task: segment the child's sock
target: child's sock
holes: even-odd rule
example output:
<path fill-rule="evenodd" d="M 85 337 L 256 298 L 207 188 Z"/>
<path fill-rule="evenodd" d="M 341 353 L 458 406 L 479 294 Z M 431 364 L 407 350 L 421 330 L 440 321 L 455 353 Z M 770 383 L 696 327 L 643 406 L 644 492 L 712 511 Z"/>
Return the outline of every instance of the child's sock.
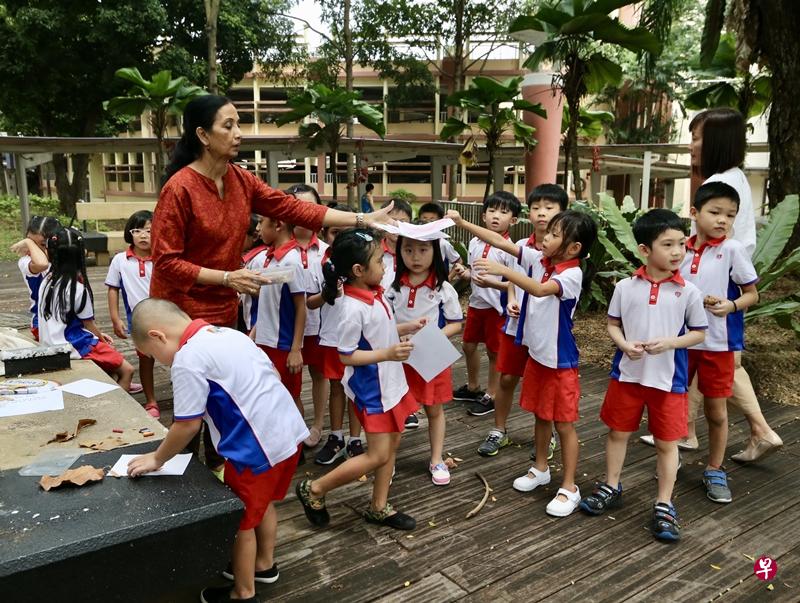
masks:
<path fill-rule="evenodd" d="M 348 445 L 354 442 L 361 442 L 361 440 L 360 436 L 350 436 L 348 439 L 347 443 Z"/>
<path fill-rule="evenodd" d="M 343 438 L 343 434 L 342 430 L 338 430 L 336 431 L 331 431 L 331 434 L 335 436 L 338 440 L 342 440 Z"/>

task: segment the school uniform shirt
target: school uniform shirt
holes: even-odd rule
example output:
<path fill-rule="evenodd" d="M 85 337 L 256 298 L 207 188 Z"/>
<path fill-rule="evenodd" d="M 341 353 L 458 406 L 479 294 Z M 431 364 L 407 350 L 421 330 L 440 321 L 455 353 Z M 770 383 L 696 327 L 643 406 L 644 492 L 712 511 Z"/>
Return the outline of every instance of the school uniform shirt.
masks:
<path fill-rule="evenodd" d="M 65 321 L 60 320 L 57 315 L 55 306 L 50 318 L 45 318 L 42 313 L 43 309 L 43 301 L 53 283 L 52 276 L 48 275 L 43 281 L 39 289 L 38 307 L 39 311 L 39 341 L 44 346 L 70 344 L 73 349 L 70 358 L 79 359 L 87 355 L 98 342 L 98 338 L 83 326 L 83 320 L 90 320 L 94 318 L 93 306 L 87 290 L 81 282 L 76 283 L 75 298 L 75 307 L 66 308 L 63 315 L 67 317 Z M 57 296 L 53 295 L 53 305 L 57 305 Z M 78 311 L 77 310 L 85 297 L 83 308 Z"/>
<path fill-rule="evenodd" d="M 529 277 L 543 283 L 552 280 L 559 284 L 559 294 L 540 297 L 529 295 L 524 298 L 521 312 L 526 315 L 519 328 L 522 332 L 517 336 L 518 343 L 528 347 L 529 355 L 541 365 L 551 368 L 576 368 L 578 364 L 578 350 L 572 331 L 574 312 L 580 297 L 582 285 L 582 272 L 578 258 L 552 265 L 548 257 L 540 256 L 536 262 L 535 250 L 526 251 L 523 247 L 520 258 L 529 258 Z"/>
<path fill-rule="evenodd" d="M 318 239 L 317 235 L 313 234 L 311 239 L 305 248 L 298 242 L 298 247 L 306 281 L 306 294 L 311 295 L 320 293 L 324 280 L 322 271 L 323 259 L 327 259 L 326 254 L 328 244 Z M 315 336 L 319 335 L 321 323 L 321 314 L 320 309 L 307 309 L 306 323 L 304 336 Z"/>
<path fill-rule="evenodd" d="M 127 321 L 130 330 L 132 322 L 132 311 L 139 302 L 149 297 L 149 291 L 153 265 L 151 257 L 140 258 L 135 253 L 132 247 L 115 255 L 110 264 L 105 282 L 106 286 L 120 290 L 125 309 Z"/>
<path fill-rule="evenodd" d="M 255 324 L 255 320 L 257 316 L 257 303 L 258 297 L 243 293 L 239 293 L 242 315 L 245 329 L 249 332 Z M 257 271 L 258 268 L 255 264 L 255 260 L 259 253 L 268 249 L 268 246 L 262 244 L 252 249 L 243 255 L 242 260 L 242 267 L 252 271 Z M 263 266 L 263 260 L 259 266 Z"/>
<path fill-rule="evenodd" d="M 31 256 L 25 255 L 18 260 L 18 267 L 22 275 L 27 288 L 30 300 L 29 310 L 31 314 L 31 328 L 38 328 L 38 305 L 39 289 L 44 278 L 49 272 L 50 268 L 49 263 L 47 268 L 41 273 L 35 274 L 30 271 Z"/>
<path fill-rule="evenodd" d="M 254 266 L 261 268 L 291 268 L 294 272 L 291 282 L 265 285 L 260 287 L 256 319 L 256 343 L 271 348 L 286 351 L 290 351 L 293 341 L 296 315 L 293 295 L 305 293 L 305 275 L 296 241 L 293 239 L 277 248 L 273 248 L 260 252 L 254 260 Z"/>
<path fill-rule="evenodd" d="M 338 350 L 340 354 L 351 355 L 357 350 L 369 351 L 392 347 L 400 341 L 395 320 L 381 287 L 367 290 L 344 284 L 344 295 L 336 301 L 336 305 L 342 304 Z M 359 409 L 369 414 L 379 414 L 390 410 L 397 405 L 408 391 L 408 387 L 401 361 L 385 361 L 362 366 L 346 366 L 342 383 L 348 398 L 352 400 Z"/>
<path fill-rule="evenodd" d="M 446 270 L 448 273 L 454 264 L 461 261 L 461 256 L 448 239 L 442 238 L 440 240 L 439 238 L 441 254 L 444 261 Z"/>
<path fill-rule="evenodd" d="M 482 309 L 494 308 L 501 315 L 505 314 L 505 309 L 507 302 L 507 293 L 490 287 L 480 287 L 473 283 L 471 289 L 468 305 L 473 308 Z M 473 267 L 476 260 L 483 258 L 511 267 L 512 267 L 516 259 L 504 252 L 489 245 L 476 237 L 472 237 L 469 244 L 469 265 L 474 277 L 475 272 Z M 489 276 L 489 279 L 500 280 L 495 277 Z M 508 238 L 507 232 L 504 237 Z"/>
<path fill-rule="evenodd" d="M 713 296 L 723 300 L 736 300 L 741 294 L 740 287 L 757 283 L 759 279 L 744 245 L 738 241 L 726 238 L 712 239 L 701 245 L 697 245 L 695 235 L 687 240 L 687 252 L 680 269 L 682 277 L 698 287 L 703 296 Z M 744 349 L 744 311 L 733 312 L 724 317 L 717 317 L 707 310 L 708 328 L 705 341 L 691 349 L 714 351 L 738 351 Z"/>
<path fill-rule="evenodd" d="M 261 473 L 296 454 L 299 445 L 309 433 L 289 393 L 280 381 L 269 358 L 244 334 L 233 329 L 211 326 L 203 320 L 193 320 L 184 332 L 171 368 L 174 397 L 174 421 L 182 421 L 203 418 L 206 422 L 216 450 L 240 471 L 249 468 L 254 473 Z"/>
<path fill-rule="evenodd" d="M 397 257 L 395 252 L 392 252 L 384 238 L 381 242 L 383 253 L 384 274 L 381 281 L 381 286 L 384 290 L 388 290 L 391 286 L 395 278 L 397 263 Z"/>
<path fill-rule="evenodd" d="M 435 323 L 441 328 L 452 322 L 459 322 L 463 321 L 463 315 L 456 291 L 448 281 L 443 282 L 440 288 L 436 289 L 436 275 L 431 271 L 427 279 L 418 285 L 412 285 L 407 274 L 402 276 L 400 282 L 401 287 L 399 291 L 391 287 L 386 293 L 386 298 L 393 310 L 397 323 L 402 323 L 421 318 L 426 318 L 428 323 Z"/>
<path fill-rule="evenodd" d="M 514 270 L 530 277 L 531 266 L 541 258 L 541 252 L 537 247 L 535 232 L 530 237 L 518 240 L 516 244 L 519 250 L 517 261 L 513 265 Z M 524 322 L 525 318 L 521 312 L 519 318 L 508 316 L 504 330 L 505 334 L 516 337 L 518 333 L 520 320 Z M 522 289 L 515 285 L 515 293 L 518 306 L 521 308 L 528 294 Z"/>
<path fill-rule="evenodd" d="M 707 329 L 708 323 L 702 302 L 703 296 L 699 289 L 690 282 L 686 282 L 677 270 L 670 278 L 656 281 L 649 276 L 643 266 L 631 276 L 616 283 L 608 311 L 608 316 L 621 321 L 626 340 L 646 342 L 659 337 L 678 337 L 690 330 Z M 686 348 L 666 351 L 655 355 L 644 353 L 641 359 L 633 360 L 619 350 L 615 353 L 610 376 L 622 382 L 630 382 L 668 392 L 683 393 L 688 392 L 688 353 Z"/>

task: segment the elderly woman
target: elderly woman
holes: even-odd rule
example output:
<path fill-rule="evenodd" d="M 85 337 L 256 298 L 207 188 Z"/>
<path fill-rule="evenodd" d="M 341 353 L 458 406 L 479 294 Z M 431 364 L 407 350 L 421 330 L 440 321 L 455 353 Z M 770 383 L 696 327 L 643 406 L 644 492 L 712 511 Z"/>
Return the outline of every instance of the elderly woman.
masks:
<path fill-rule="evenodd" d="M 177 144 L 165 175 L 165 180 L 154 215 L 152 226 L 152 253 L 154 265 L 150 296 L 171 300 L 194 319 L 203 319 L 217 326 L 236 326 L 238 293 L 257 293 L 260 285 L 267 282 L 259 275 L 241 267 L 241 250 L 252 212 L 318 231 L 322 226 L 337 227 L 361 226 L 390 221 L 388 214 L 391 206 L 369 215 L 341 212 L 318 205 L 305 203 L 270 187 L 250 172 L 231 163 L 237 157 L 241 140 L 238 113 L 231 101 L 223 96 L 207 95 L 191 101 L 186 107 L 183 118 L 184 134 Z"/>

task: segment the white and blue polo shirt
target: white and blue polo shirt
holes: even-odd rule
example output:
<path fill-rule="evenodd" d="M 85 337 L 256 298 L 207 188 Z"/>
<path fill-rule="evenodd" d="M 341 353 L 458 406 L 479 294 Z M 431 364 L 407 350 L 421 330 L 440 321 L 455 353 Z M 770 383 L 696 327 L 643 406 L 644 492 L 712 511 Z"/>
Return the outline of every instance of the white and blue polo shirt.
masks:
<path fill-rule="evenodd" d="M 461 256 L 449 240 L 445 238 L 439 238 L 441 254 L 444 261 L 446 270 L 448 273 L 454 264 L 461 261 Z"/>
<path fill-rule="evenodd" d="M 184 332 L 170 370 L 174 393 L 174 421 L 183 421 L 204 418 L 216 450 L 240 471 L 248 468 L 254 473 L 261 473 L 294 455 L 299 445 L 310 434 L 292 398 L 280 381 L 269 358 L 244 334 L 232 329 L 215 327 L 201 320 L 194 320 Z"/>
<path fill-rule="evenodd" d="M 131 317 L 133 309 L 141 301 L 148 298 L 153 266 L 152 257 L 139 258 L 131 247 L 125 251 L 116 254 L 110 264 L 105 282 L 106 286 L 120 290 L 124 305 L 129 329 L 131 328 Z"/>
<path fill-rule="evenodd" d="M 311 295 L 319 293 L 324 282 L 322 266 L 326 259 L 326 252 L 329 247 L 327 243 L 320 241 L 315 232 L 305 248 L 298 241 L 298 248 L 306 279 L 306 294 Z M 306 322 L 304 336 L 318 336 L 320 331 L 320 317 L 321 313 L 319 308 L 313 309 L 307 308 Z"/>
<path fill-rule="evenodd" d="M 532 265 L 540 260 L 542 256 L 536 240 L 535 233 L 532 233 L 529 238 L 517 240 L 516 244 L 519 250 L 517 260 L 513 265 L 513 269 L 527 276 L 530 276 Z M 516 338 L 518 334 L 521 330 L 519 326 L 521 320 L 524 324 L 525 318 L 524 313 L 520 312 L 520 318 L 508 316 L 506 322 L 504 329 L 504 333 Z M 518 305 L 522 308 L 528 293 L 514 284 L 516 297 Z"/>
<path fill-rule="evenodd" d="M 384 267 L 384 274 L 381 281 L 381 286 L 387 291 L 392 284 L 396 275 L 397 259 L 397 253 L 391 251 L 385 239 L 381 239 L 381 243 L 383 254 L 382 260 Z"/>
<path fill-rule="evenodd" d="M 708 328 L 702 293 L 691 283 L 685 282 L 678 271 L 668 278 L 655 282 L 642 266 L 630 277 L 617 282 L 608 310 L 608 317 L 620 320 L 626 340 L 646 342 L 659 337 L 678 337 L 690 330 L 702 330 Z M 683 393 L 688 392 L 688 352 L 686 348 L 670 350 L 654 355 L 646 353 L 639 360 L 633 360 L 618 349 L 614 356 L 610 376 L 622 382 L 634 383 L 668 392 Z"/>
<path fill-rule="evenodd" d="M 336 300 L 336 305 L 342 304 L 338 350 L 341 355 L 351 355 L 357 350 L 371 351 L 392 347 L 400 342 L 395 320 L 382 288 L 362 289 L 345 284 L 343 296 Z M 385 361 L 361 366 L 346 366 L 342 383 L 349 399 L 353 400 L 357 407 L 368 414 L 380 414 L 395 407 L 409 390 L 401 362 Z"/>
<path fill-rule="evenodd" d="M 18 260 L 18 267 L 24 279 L 29 294 L 30 302 L 29 310 L 31 313 L 31 328 L 38 328 L 38 299 L 39 289 L 44 278 L 48 273 L 50 269 L 49 265 L 42 273 L 35 274 L 30 271 L 31 256 L 25 255 Z"/>
<path fill-rule="evenodd" d="M 296 241 L 293 239 L 277 248 L 270 248 L 258 254 L 252 263 L 258 268 L 290 268 L 295 272 L 291 282 L 263 285 L 260 289 L 257 307 L 255 343 L 271 348 L 286 351 L 290 351 L 293 342 L 296 313 L 293 295 L 305 294 L 306 279 Z"/>
<path fill-rule="evenodd" d="M 543 283 L 552 280 L 559 284 L 559 294 L 540 297 L 529 295 L 525 296 L 521 312 L 525 317 L 520 323 L 516 341 L 528 347 L 529 355 L 536 361 L 544 366 L 557 369 L 578 367 L 578 349 L 572 332 L 574 312 L 580 297 L 582 286 L 582 272 L 578 258 L 552 265 L 549 258 L 541 256 L 537 262 L 535 250 L 522 247 L 518 261 L 533 260 L 528 271 L 531 278 Z"/>
<path fill-rule="evenodd" d="M 687 253 L 681 265 L 680 271 L 683 278 L 697 286 L 704 296 L 713 296 L 723 300 L 734 300 L 741 296 L 740 286 L 755 284 L 759 280 L 751 260 L 743 244 L 736 240 L 722 238 L 709 240 L 700 246 L 696 246 L 696 235 L 687 240 Z M 740 310 L 729 314 L 724 317 L 718 317 L 707 311 L 708 327 L 705 341 L 692 349 L 712 351 L 738 351 L 744 349 L 744 312 Z"/>
<path fill-rule="evenodd" d="M 470 308 L 485 309 L 494 308 L 500 315 L 504 315 L 507 302 L 507 293 L 494 288 L 476 286 L 473 281 L 468 304 Z M 484 242 L 477 237 L 473 237 L 470 241 L 468 250 L 469 252 L 468 259 L 473 278 L 475 274 L 473 266 L 476 260 L 483 258 L 511 267 L 515 261 L 514 257 Z M 492 276 L 488 276 L 485 278 L 500 280 Z M 509 238 L 508 232 L 504 237 Z"/>
<path fill-rule="evenodd" d="M 38 309 L 39 313 L 39 340 L 42 345 L 58 345 L 69 344 L 74 348 L 70 358 L 77 359 L 85 357 L 99 341 L 96 336 L 83 327 L 83 320 L 94 320 L 93 306 L 87 290 L 82 283 L 76 282 L 75 299 L 75 307 L 66 308 L 63 315 L 67 317 L 66 322 L 61 321 L 57 316 L 56 307 L 48 320 L 42 314 L 43 307 L 42 303 L 53 283 L 52 274 L 49 274 L 43 281 L 39 289 Z M 58 297 L 54 294 L 53 299 L 54 306 L 58 303 Z M 76 311 L 81 305 L 83 300 L 83 306 L 80 311 Z"/>
<path fill-rule="evenodd" d="M 436 288 L 436 274 L 431 270 L 426 280 L 415 286 L 411 284 L 407 274 L 402 276 L 400 282 L 401 287 L 399 291 L 393 287 L 386 291 L 386 298 L 393 310 L 397 324 L 421 318 L 427 318 L 427 323 L 435 323 L 442 329 L 447 323 L 463 321 L 463 314 L 456 291 L 449 282 L 444 281 L 440 288 Z"/>
<path fill-rule="evenodd" d="M 258 297 L 250 295 L 242 292 L 239 296 L 242 309 L 242 315 L 245 329 L 249 332 L 255 324 L 255 320 L 257 316 L 257 311 L 258 307 L 257 302 Z M 256 271 L 263 266 L 263 259 L 257 268 L 254 261 L 260 252 L 268 250 L 268 246 L 262 244 L 252 249 L 243 255 L 242 260 L 242 267 L 252 271 Z"/>

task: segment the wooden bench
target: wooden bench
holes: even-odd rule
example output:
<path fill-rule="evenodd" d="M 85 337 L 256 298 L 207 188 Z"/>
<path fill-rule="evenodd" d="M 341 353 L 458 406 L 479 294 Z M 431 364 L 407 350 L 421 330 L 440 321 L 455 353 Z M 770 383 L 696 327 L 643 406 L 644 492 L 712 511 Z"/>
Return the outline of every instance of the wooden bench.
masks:
<path fill-rule="evenodd" d="M 150 200 L 98 202 L 78 203 L 76 207 L 77 217 L 81 222 L 92 220 L 96 222 L 107 220 L 125 220 L 137 211 L 146 210 L 153 211 L 157 200 L 149 194 Z M 105 232 L 87 231 L 85 241 L 87 250 L 95 253 L 98 266 L 107 266 L 112 255 L 124 250 L 127 246 L 124 240 L 124 231 L 109 231 Z"/>

